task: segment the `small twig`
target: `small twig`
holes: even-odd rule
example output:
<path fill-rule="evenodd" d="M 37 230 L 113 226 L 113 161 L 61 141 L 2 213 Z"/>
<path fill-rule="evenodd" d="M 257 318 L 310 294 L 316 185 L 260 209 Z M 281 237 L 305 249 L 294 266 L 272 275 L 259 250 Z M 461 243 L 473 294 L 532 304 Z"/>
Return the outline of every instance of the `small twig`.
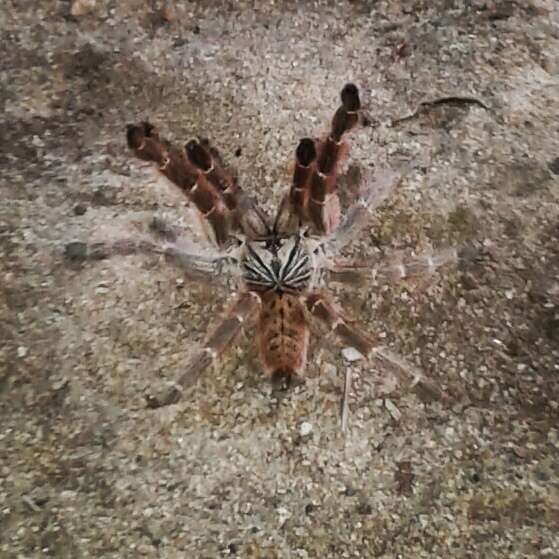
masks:
<path fill-rule="evenodd" d="M 447 96 L 436 98 L 432 100 L 427 100 L 421 101 L 413 112 L 409 115 L 392 120 L 392 126 L 393 126 L 412 119 L 422 114 L 435 107 L 446 104 L 457 105 L 476 105 L 488 111 L 492 110 L 484 102 L 477 98 L 469 96 L 461 96 Z"/>
<path fill-rule="evenodd" d="M 344 387 L 341 405 L 341 428 L 342 432 L 345 432 L 347 428 L 349 411 L 349 396 L 351 388 L 352 378 L 352 372 L 351 367 L 347 366 L 346 369 Z"/>

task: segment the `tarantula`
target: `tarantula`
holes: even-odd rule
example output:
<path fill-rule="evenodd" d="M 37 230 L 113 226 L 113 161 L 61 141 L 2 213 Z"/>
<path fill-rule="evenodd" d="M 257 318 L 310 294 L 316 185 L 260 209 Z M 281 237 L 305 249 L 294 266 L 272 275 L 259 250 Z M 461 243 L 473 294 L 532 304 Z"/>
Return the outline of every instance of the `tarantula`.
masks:
<path fill-rule="evenodd" d="M 206 339 L 204 347 L 195 353 L 173 385 L 158 396 L 148 395 L 147 404 L 153 408 L 176 403 L 182 395 L 229 346 L 243 327 L 256 316 L 257 343 L 262 367 L 273 382 L 286 386 L 304 379 L 310 324 L 320 322 L 341 341 L 411 386 L 417 386 L 441 397 L 438 389 L 397 356 L 380 346 L 375 339 L 362 332 L 337 307 L 322 290 L 329 280 L 353 282 L 356 277 L 371 274 L 394 281 L 432 273 L 443 264 L 458 260 L 457 250 L 452 249 L 433 255 L 424 255 L 399 264 L 381 263 L 371 272 L 369 265 L 339 258 L 340 251 L 366 226 L 369 216 L 395 188 L 399 176 L 388 169 L 377 169 L 363 178 L 357 195 L 342 219 L 336 179 L 340 164 L 347 150 L 346 135 L 359 124 L 361 106 L 358 88 L 349 82 L 341 90 L 341 104 L 335 113 L 328 133 L 321 139 L 303 138 L 296 149 L 292 183 L 272 221 L 226 170 L 218 154 L 206 141 L 190 140 L 181 150 L 162 138 L 148 121 L 127 127 L 127 144 L 137 158 L 156 164 L 160 173 L 183 192 L 199 214 L 211 246 L 203 252 L 192 250 L 181 243 L 177 229 L 159 220 L 153 220 L 152 227 L 158 238 L 154 240 L 127 238 L 90 244 L 71 242 L 66 247 L 66 257 L 80 260 L 141 253 L 160 254 L 180 267 L 186 274 L 209 281 L 228 278 L 239 287 L 226 315 Z M 346 427 L 348 399 L 351 378 L 347 368 L 342 405 L 342 428 Z"/>

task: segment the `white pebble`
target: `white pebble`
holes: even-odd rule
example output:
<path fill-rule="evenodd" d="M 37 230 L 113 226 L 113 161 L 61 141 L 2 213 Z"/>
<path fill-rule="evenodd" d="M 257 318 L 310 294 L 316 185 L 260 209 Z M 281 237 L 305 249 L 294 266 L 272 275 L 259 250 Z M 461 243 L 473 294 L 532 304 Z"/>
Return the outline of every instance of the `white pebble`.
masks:
<path fill-rule="evenodd" d="M 385 399 L 384 402 L 385 407 L 395 421 L 399 421 L 401 417 L 401 413 L 394 403 L 389 399 Z"/>
<path fill-rule="evenodd" d="M 347 347 L 342 349 L 342 355 L 346 361 L 351 362 L 357 361 L 363 358 L 363 355 L 356 349 L 352 347 Z"/>
<path fill-rule="evenodd" d="M 17 349 L 17 356 L 20 358 L 22 358 L 26 356 L 28 352 L 28 349 L 24 346 L 19 346 Z"/>
<path fill-rule="evenodd" d="M 301 436 L 306 436 L 310 434 L 312 432 L 313 428 L 312 424 L 308 422 L 302 422 L 300 426 L 300 432 Z"/>

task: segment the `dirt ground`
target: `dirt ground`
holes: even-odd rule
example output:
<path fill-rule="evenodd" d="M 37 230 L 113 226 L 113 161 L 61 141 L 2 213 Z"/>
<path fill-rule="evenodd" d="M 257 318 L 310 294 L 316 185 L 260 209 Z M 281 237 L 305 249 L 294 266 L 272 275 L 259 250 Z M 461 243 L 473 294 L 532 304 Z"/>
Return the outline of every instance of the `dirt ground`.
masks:
<path fill-rule="evenodd" d="M 11 558 L 246 557 L 523 558 L 559 556 L 559 4 L 553 0 L 411 0 L 284 2 L 209 2 L 4 0 L 0 9 L 2 125 L 0 131 L 0 557 Z M 353 81 L 363 90 L 366 124 L 352 135 L 348 167 L 340 187 L 371 165 L 389 165 L 403 176 L 396 194 L 381 208 L 352 251 L 371 261 L 386 253 L 416 254 L 428 247 L 466 246 L 480 255 L 416 285 L 370 283 L 333 291 L 348 313 L 433 380 L 449 398 L 434 402 L 383 377 L 365 361 L 347 362 L 333 337 L 313 336 L 306 383 L 279 398 L 262 375 L 248 329 L 225 359 L 176 405 L 158 410 L 145 409 L 144 394 L 177 376 L 219 316 L 229 293 L 186 281 L 179 271 L 151 256 L 133 256 L 76 265 L 63 260 L 65 243 L 143 234 L 154 215 L 192 228 L 192 213 L 183 198 L 132 157 L 125 144 L 125 124 L 148 118 L 177 143 L 198 136 L 210 138 L 239 176 L 242 186 L 272 209 L 290 183 L 289 165 L 299 138 L 324 131 L 345 82 Z M 339 402 L 346 367 L 356 376 L 348 434 L 340 433 Z"/>

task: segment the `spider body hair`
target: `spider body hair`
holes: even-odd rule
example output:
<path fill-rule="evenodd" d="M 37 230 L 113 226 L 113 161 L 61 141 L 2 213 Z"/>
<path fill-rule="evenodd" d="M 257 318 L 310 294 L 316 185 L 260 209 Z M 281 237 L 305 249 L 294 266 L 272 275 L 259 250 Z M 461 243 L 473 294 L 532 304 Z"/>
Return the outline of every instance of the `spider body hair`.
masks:
<path fill-rule="evenodd" d="M 309 329 L 304 306 L 299 295 L 274 290 L 270 290 L 260 294 L 261 304 L 257 325 L 257 341 L 261 364 L 264 370 L 270 377 L 273 383 L 286 388 L 302 381 L 306 364 L 309 336 Z"/>

